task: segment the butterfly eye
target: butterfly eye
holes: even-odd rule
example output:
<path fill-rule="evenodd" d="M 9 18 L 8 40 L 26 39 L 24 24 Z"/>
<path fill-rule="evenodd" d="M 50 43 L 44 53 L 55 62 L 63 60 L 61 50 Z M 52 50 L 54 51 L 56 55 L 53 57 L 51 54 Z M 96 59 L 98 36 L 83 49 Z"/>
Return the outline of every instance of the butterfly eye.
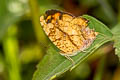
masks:
<path fill-rule="evenodd" d="M 49 21 L 47 20 L 51 19 L 51 15 L 46 17 L 46 21 Z"/>
<path fill-rule="evenodd" d="M 45 22 L 50 23 L 51 21 L 51 19 L 49 19 Z"/>

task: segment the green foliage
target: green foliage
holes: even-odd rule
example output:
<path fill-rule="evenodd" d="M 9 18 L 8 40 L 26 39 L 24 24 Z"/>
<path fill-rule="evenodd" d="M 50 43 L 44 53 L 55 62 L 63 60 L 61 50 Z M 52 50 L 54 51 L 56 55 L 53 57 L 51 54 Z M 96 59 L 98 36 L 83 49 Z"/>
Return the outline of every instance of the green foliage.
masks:
<path fill-rule="evenodd" d="M 115 54 L 120 58 L 120 23 L 116 21 L 118 17 L 120 22 L 120 2 L 119 0 L 119 2 L 112 0 L 69 0 L 35 0 L 0 0 L 0 80 L 31 80 L 33 76 L 33 80 L 48 80 L 53 79 L 62 75 L 63 73 L 67 72 L 69 72 L 67 73 L 73 76 L 66 76 L 67 79 L 59 79 L 62 80 L 82 80 L 81 79 L 77 79 L 75 78 L 78 77 L 83 79 L 84 80 L 88 79 L 86 77 L 90 76 L 92 74 L 94 80 L 99 79 L 99 80 L 103 79 L 108 71 L 114 74 L 112 70 L 108 70 L 109 68 L 104 69 L 106 65 L 110 63 L 114 64 L 118 62 L 117 60 L 113 62 L 109 60 L 114 60 L 114 56 L 109 58 L 111 59 L 106 59 L 107 57 L 113 53 L 113 49 L 115 48 Z M 65 11 L 70 12 L 78 16 L 80 16 L 80 14 L 84 14 L 86 13 L 91 15 L 95 17 L 93 17 L 86 15 L 81 16 L 89 20 L 89 26 L 91 29 L 95 29 L 96 32 L 100 32 L 96 39 L 90 47 L 83 52 L 78 53 L 76 56 L 70 57 L 74 60 L 75 64 L 73 67 L 72 63 L 69 60 L 59 54 L 59 49 L 49 41 L 42 28 L 40 25 L 39 20 L 40 15 L 46 13 L 44 12 L 49 9 L 59 9 Z M 98 65 L 94 63 L 92 63 L 93 61 L 85 61 L 92 56 L 93 54 L 95 58 L 94 60 L 98 59 L 102 59 L 97 61 Z M 93 70 L 97 71 L 95 73 L 89 73 L 93 71 L 90 64 L 95 65 L 98 67 Z M 114 48 L 109 48 L 109 46 L 113 46 Z M 37 65 L 37 69 L 35 72 L 36 64 Z M 83 65 L 80 63 L 84 61 Z M 108 27 L 112 28 L 111 31 Z M 114 66 L 119 67 L 118 65 L 114 65 Z M 110 42 L 106 45 L 104 45 L 108 42 Z M 113 45 L 110 45 L 112 41 Z M 98 49 L 100 49 L 96 52 L 94 52 Z M 118 74 L 117 80 L 118 80 L 119 75 Z M 87 62 L 91 62 L 90 63 L 89 65 Z M 117 23 L 116 27 L 114 25 Z M 68 71 L 74 70 L 71 72 Z M 93 18 L 96 17 L 97 19 Z M 99 19 L 100 21 L 96 20 Z M 106 54 L 109 53 L 109 55 Z M 105 71 L 107 69 L 106 73 Z M 87 69 L 86 67 L 87 64 Z M 82 72 L 85 71 L 87 72 Z"/>
<path fill-rule="evenodd" d="M 0 41 L 2 39 L 5 33 L 6 32 L 7 32 L 8 27 L 11 27 L 9 26 L 15 23 L 19 20 L 22 15 L 23 17 L 24 12 L 25 14 L 24 10 L 26 10 L 26 7 L 24 7 L 28 4 L 23 4 L 23 3 L 16 0 L 17 1 L 5 0 L 0 0 Z"/>
<path fill-rule="evenodd" d="M 74 59 L 75 64 L 73 67 L 72 64 L 69 60 L 64 57 L 60 55 L 56 48 L 55 49 L 54 45 L 50 45 L 50 47 L 47 52 L 47 53 L 44 58 L 43 60 L 42 58 L 42 60 L 37 67 L 37 71 L 35 73 L 33 77 L 33 80 L 49 80 L 55 78 L 59 76 L 68 70 L 72 69 L 78 65 L 83 61 L 87 59 L 92 53 L 102 45 L 111 40 L 110 38 L 112 37 L 112 33 L 111 32 L 107 27 L 108 26 L 106 26 L 99 21 L 92 17 L 87 15 L 82 16 L 86 18 L 89 20 L 89 27 L 93 29 L 95 29 L 95 31 L 99 32 L 99 34 L 93 44 L 86 50 L 84 51 L 86 52 L 81 52 L 76 55 L 77 56 L 72 57 L 73 61 Z"/>
<path fill-rule="evenodd" d="M 112 30 L 112 31 L 114 35 L 113 39 L 114 37 L 114 40 L 115 53 L 119 58 L 120 60 L 120 23 L 118 23 Z"/>

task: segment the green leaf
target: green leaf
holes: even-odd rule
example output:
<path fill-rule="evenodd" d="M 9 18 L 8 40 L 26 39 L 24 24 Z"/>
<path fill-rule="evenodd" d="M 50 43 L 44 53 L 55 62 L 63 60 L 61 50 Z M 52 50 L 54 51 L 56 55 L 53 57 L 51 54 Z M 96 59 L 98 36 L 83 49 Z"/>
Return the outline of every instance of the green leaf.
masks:
<path fill-rule="evenodd" d="M 114 35 L 113 37 L 114 41 L 115 53 L 119 58 L 120 61 L 120 23 L 118 23 L 112 30 L 112 31 Z"/>
<path fill-rule="evenodd" d="M 90 47 L 86 50 L 84 51 L 86 52 L 81 52 L 76 55 L 77 56 L 70 57 L 74 60 L 75 64 L 73 67 L 71 62 L 72 61 L 70 61 L 63 56 L 60 55 L 58 49 L 52 44 L 50 44 L 50 46 L 48 50 L 47 49 L 47 53 L 40 63 L 38 64 L 37 69 L 34 74 L 33 76 L 33 80 L 50 80 L 59 76 L 65 72 L 69 70 L 71 70 L 78 65 L 83 61 L 87 59 L 92 53 L 102 45 L 107 42 L 110 41 L 111 36 L 112 38 L 112 34 L 111 31 L 106 27 L 108 26 L 106 26 L 94 18 L 87 15 L 82 16 L 89 20 L 89 27 L 95 29 L 95 31 L 99 32 L 100 34 L 98 35 L 96 39 Z M 102 34 L 104 35 L 101 35 Z"/>
<path fill-rule="evenodd" d="M 113 26 L 112 32 L 114 35 L 119 34 L 120 34 L 120 23 L 118 23 L 114 28 Z"/>

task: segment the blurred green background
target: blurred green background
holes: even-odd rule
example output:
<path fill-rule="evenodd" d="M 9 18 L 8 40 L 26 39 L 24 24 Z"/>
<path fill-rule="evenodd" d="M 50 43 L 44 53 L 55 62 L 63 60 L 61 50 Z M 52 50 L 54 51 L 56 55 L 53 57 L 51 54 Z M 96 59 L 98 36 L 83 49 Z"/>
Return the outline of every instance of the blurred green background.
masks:
<path fill-rule="evenodd" d="M 36 65 L 37 65 L 39 61 L 41 61 L 45 54 L 45 51 L 49 48 L 48 44 L 51 43 L 45 35 L 40 25 L 39 20 L 40 15 L 44 14 L 45 11 L 49 9 L 57 9 L 69 12 L 75 15 L 76 16 L 80 16 L 84 14 L 88 14 L 96 18 L 105 24 L 111 29 L 120 22 L 120 0 L 0 0 L 0 80 L 32 80 L 32 78 L 33 74 L 36 69 Z M 70 72 L 69 71 L 65 73 L 56 79 L 54 80 L 120 80 L 120 65 L 119 65 L 117 56 L 114 54 L 114 50 L 112 46 L 114 44 L 110 43 L 107 43 L 97 50 L 94 55 L 93 55 L 86 61 Z"/>

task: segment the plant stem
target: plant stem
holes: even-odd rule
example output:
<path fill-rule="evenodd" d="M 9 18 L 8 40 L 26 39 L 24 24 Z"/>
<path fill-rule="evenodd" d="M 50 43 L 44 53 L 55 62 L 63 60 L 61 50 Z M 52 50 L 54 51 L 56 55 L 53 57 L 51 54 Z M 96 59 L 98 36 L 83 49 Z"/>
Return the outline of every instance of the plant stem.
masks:
<path fill-rule="evenodd" d="M 105 66 L 106 56 L 103 56 L 100 60 L 98 64 L 98 66 L 93 80 L 103 80 L 102 77 L 103 79 L 104 68 Z"/>
<path fill-rule="evenodd" d="M 32 19 L 34 31 L 35 31 L 36 38 L 38 42 L 44 44 L 44 45 L 48 43 L 46 42 L 48 42 L 46 37 L 41 26 L 40 27 L 39 16 L 40 18 L 39 13 L 39 8 L 37 7 L 39 7 L 37 3 L 37 0 L 29 0 L 29 4 L 31 12 Z"/>
<path fill-rule="evenodd" d="M 18 41 L 16 37 L 17 30 L 16 32 L 17 29 L 16 26 L 12 26 L 8 28 L 8 31 L 3 41 L 3 44 L 5 55 L 7 65 L 6 65 L 8 70 L 9 76 L 9 80 L 21 80 L 20 71 L 20 64 L 18 58 L 18 49 L 19 51 L 18 46 Z"/>
<path fill-rule="evenodd" d="M 112 8 L 109 4 L 107 0 L 97 0 L 98 2 L 101 6 L 104 12 L 109 19 L 110 22 L 112 22 L 112 24 L 116 24 L 116 20 L 117 21 L 115 13 Z"/>

